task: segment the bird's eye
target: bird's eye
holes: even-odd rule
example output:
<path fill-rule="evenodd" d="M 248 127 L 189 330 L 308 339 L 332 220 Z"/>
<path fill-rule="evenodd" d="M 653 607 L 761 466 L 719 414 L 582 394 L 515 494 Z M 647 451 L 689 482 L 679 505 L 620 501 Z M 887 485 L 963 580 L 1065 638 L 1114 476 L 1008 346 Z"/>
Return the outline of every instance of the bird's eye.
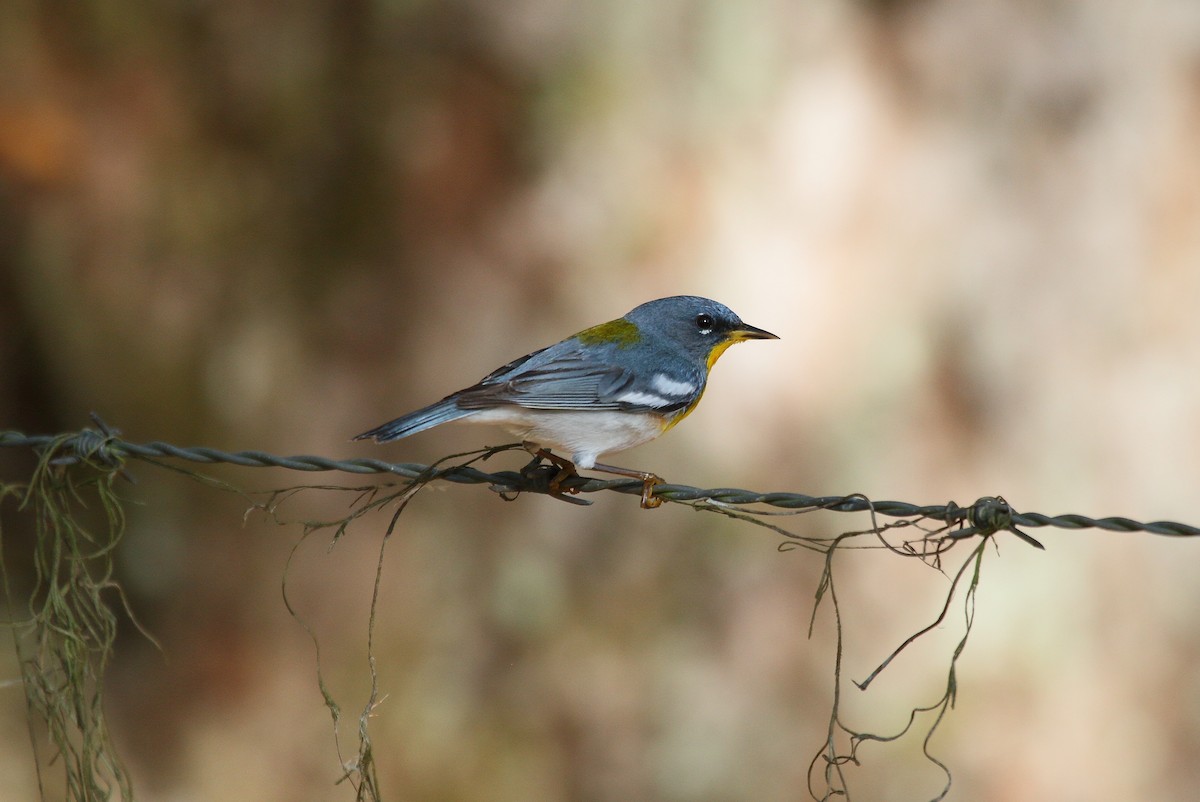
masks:
<path fill-rule="evenodd" d="M 696 317 L 696 324 L 699 330 L 706 333 L 712 331 L 715 325 L 715 322 L 712 316 L 706 313 L 702 313 Z"/>

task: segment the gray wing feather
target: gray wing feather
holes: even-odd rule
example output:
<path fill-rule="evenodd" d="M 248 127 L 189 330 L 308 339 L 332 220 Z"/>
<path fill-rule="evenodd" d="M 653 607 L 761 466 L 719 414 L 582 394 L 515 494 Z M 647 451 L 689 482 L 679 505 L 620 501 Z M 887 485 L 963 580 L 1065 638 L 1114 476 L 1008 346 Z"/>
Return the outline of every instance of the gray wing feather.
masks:
<path fill-rule="evenodd" d="M 509 404 L 537 410 L 588 411 L 674 412 L 688 405 L 693 399 L 661 399 L 662 404 L 644 403 L 658 395 L 653 389 L 643 386 L 651 377 L 638 377 L 631 369 L 615 364 L 611 358 L 616 349 L 591 349 L 585 354 L 576 342 L 568 340 L 517 360 L 490 374 L 477 384 L 453 395 L 458 408 L 465 410 L 484 409 L 498 405 Z M 703 384 L 703 373 L 694 378 L 699 387 Z M 686 365 L 676 364 L 676 369 L 686 369 Z"/>
<path fill-rule="evenodd" d="M 626 409 L 630 406 L 615 399 L 634 382 L 634 375 L 621 367 L 580 358 L 560 359 L 548 364 L 522 371 L 517 375 L 502 380 L 479 384 L 462 392 L 456 400 L 462 409 L 483 408 L 500 403 L 508 403 L 532 409 L 557 410 L 609 410 Z"/>

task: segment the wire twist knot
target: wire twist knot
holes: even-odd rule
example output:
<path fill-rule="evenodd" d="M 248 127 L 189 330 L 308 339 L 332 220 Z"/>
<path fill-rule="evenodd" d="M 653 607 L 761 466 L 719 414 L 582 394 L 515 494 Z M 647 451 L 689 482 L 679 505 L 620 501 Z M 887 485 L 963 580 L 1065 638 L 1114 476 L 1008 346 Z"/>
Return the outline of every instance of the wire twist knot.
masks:
<path fill-rule="evenodd" d="M 960 539 L 978 535 L 986 538 L 1003 531 L 1011 532 L 1030 545 L 1040 549 L 1045 549 L 1039 541 L 1016 527 L 1014 519 L 1017 514 L 1002 496 L 982 497 L 969 507 L 964 509 L 951 501 L 947 506 L 946 520 L 953 522 L 961 522 L 965 519 L 967 526 L 950 534 L 951 539 Z"/>

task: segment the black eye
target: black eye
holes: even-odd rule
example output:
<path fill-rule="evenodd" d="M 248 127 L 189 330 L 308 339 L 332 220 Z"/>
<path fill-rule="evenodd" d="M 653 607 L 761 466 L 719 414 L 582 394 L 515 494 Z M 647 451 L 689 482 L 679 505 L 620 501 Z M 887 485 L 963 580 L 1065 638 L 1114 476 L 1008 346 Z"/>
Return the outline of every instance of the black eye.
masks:
<path fill-rule="evenodd" d="M 715 325 L 715 322 L 712 316 L 706 313 L 702 313 L 696 317 L 696 324 L 699 330 L 706 333 L 712 331 Z"/>

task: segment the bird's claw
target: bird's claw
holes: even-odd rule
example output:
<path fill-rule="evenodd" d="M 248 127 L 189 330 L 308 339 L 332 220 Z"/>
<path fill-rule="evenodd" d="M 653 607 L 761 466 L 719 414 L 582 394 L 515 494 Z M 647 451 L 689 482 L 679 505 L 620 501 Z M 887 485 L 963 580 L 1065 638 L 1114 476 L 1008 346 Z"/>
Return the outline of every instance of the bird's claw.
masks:
<path fill-rule="evenodd" d="M 547 494 L 556 499 L 580 506 L 591 506 L 591 501 L 575 497 L 580 491 L 578 487 L 564 487 L 563 483 L 579 476 L 573 463 L 533 444 L 525 443 L 525 447 L 533 456 L 531 462 L 522 469 L 522 474 L 529 476 L 539 470 L 558 469 L 545 486 Z M 543 461 L 551 464 L 543 466 Z"/>
<path fill-rule="evenodd" d="M 653 509 L 662 505 L 663 499 L 654 495 L 654 487 L 663 483 L 662 479 L 656 475 L 652 474 L 645 474 L 643 477 L 643 488 L 641 498 L 641 507 L 644 509 Z"/>

